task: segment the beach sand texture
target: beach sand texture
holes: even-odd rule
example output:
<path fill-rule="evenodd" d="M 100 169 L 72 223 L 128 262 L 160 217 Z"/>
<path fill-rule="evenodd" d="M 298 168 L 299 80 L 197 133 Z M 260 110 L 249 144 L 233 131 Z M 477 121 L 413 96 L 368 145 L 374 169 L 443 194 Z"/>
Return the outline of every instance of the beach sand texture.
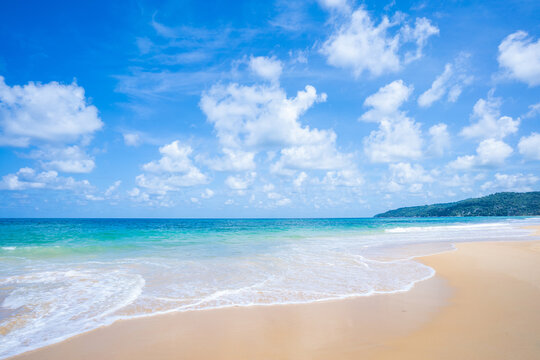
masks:
<path fill-rule="evenodd" d="M 536 359 L 540 358 L 540 241 L 523 242 L 458 243 L 456 251 L 426 257 L 419 260 L 437 270 L 437 275 L 433 278 L 417 284 L 410 292 L 297 305 L 240 307 L 180 313 L 123 321 L 71 338 L 66 341 L 11 358 L 14 359 L 223 359 Z"/>

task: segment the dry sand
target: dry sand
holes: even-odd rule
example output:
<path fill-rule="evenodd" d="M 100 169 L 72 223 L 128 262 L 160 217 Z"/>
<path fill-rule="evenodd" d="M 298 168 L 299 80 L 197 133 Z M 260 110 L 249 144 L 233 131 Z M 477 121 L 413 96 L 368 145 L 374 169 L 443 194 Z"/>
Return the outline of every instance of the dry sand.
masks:
<path fill-rule="evenodd" d="M 459 243 L 457 251 L 421 258 L 422 262 L 436 269 L 437 275 L 433 278 L 417 284 L 410 292 L 298 305 L 244 307 L 180 313 L 123 321 L 71 338 L 66 341 L 15 357 L 13 359 L 235 359 L 529 359 L 540 359 L 540 241 L 524 242 Z"/>

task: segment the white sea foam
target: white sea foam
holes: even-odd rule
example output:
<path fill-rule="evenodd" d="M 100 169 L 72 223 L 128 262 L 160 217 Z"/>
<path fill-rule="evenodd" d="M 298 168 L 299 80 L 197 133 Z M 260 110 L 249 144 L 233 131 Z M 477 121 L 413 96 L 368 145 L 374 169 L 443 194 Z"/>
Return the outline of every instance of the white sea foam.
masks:
<path fill-rule="evenodd" d="M 459 230 L 463 231 L 480 230 L 507 229 L 513 228 L 510 223 L 499 223 L 475 224 L 452 225 L 424 226 L 396 227 L 397 228 L 386 229 L 385 232 L 390 233 L 422 232 L 443 231 L 452 231 Z"/>
<path fill-rule="evenodd" d="M 80 270 L 46 271 L 33 272 L 12 276 L 0 280 L 0 286 L 6 288 L 16 288 L 4 298 L 1 307 L 14 311 L 16 315 L 0 321 L 0 328 L 9 329 L 8 333 L 2 336 L 2 346 L 0 350 L 0 357 L 6 357 L 65 339 L 70 334 L 75 334 L 92 329 L 103 324 L 102 319 L 136 300 L 144 285 L 144 279 L 139 275 L 133 275 L 120 270 L 105 271 L 84 269 Z"/>

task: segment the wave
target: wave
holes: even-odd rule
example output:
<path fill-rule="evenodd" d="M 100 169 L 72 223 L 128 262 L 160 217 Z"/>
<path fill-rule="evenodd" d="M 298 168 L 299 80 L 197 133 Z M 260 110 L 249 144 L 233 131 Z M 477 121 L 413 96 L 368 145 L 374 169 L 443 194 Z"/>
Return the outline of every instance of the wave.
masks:
<path fill-rule="evenodd" d="M 443 230 L 445 231 L 462 230 L 487 230 L 504 228 L 508 229 L 513 228 L 511 224 L 502 222 L 498 223 L 473 224 L 459 225 L 448 225 L 426 226 L 419 226 L 399 227 L 387 229 L 383 230 L 387 233 L 396 233 L 419 232 L 439 231 Z"/>

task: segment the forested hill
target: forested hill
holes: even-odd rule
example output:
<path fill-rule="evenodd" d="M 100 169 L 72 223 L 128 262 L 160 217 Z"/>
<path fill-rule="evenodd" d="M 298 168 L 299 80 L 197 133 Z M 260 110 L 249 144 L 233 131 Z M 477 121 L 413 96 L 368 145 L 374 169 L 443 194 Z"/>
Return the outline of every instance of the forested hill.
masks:
<path fill-rule="evenodd" d="M 494 194 L 479 198 L 473 198 L 451 203 L 445 203 L 420 206 L 406 207 L 388 211 L 387 212 L 375 215 L 375 217 L 443 217 L 466 216 L 523 216 L 540 215 L 540 190 L 533 192 L 520 193 L 512 192 L 503 192 Z"/>

